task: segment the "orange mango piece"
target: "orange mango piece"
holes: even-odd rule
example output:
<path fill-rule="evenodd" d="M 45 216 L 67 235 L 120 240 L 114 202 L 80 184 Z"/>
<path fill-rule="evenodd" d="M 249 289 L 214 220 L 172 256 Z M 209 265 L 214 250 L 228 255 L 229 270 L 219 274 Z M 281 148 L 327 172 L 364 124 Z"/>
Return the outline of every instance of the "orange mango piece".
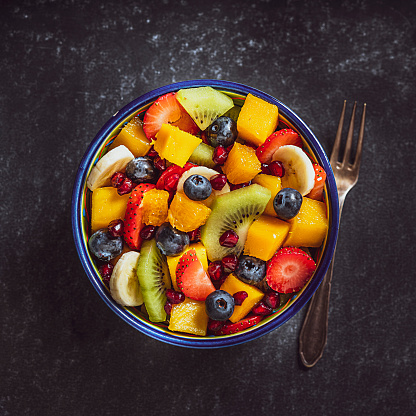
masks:
<path fill-rule="evenodd" d="M 306 247 L 319 247 L 327 234 L 328 228 L 328 223 L 326 205 L 324 202 L 305 197 L 303 197 L 301 208 L 299 212 L 295 217 L 288 221 L 290 224 L 290 229 L 287 238 L 284 243 L 283 246 Z"/>
<path fill-rule="evenodd" d="M 256 257 L 267 262 L 274 254 L 282 245 L 285 240 L 290 228 L 290 224 L 277 218 L 266 215 L 261 215 L 258 219 L 253 222 L 248 231 L 247 238 L 244 247 L 244 254 Z"/>
<path fill-rule="evenodd" d="M 234 274 L 230 274 L 223 283 L 220 288 L 220 289 L 225 291 L 232 295 L 237 292 L 242 291 L 247 291 L 248 296 L 241 305 L 237 305 L 235 306 L 233 314 L 229 319 L 231 322 L 235 323 L 239 321 L 244 318 L 259 301 L 263 298 L 264 294 L 261 290 L 254 286 L 245 283 L 239 280 Z"/>
<path fill-rule="evenodd" d="M 237 122 L 237 128 L 239 137 L 257 146 L 259 146 L 264 143 L 267 138 L 276 130 L 278 123 L 278 107 L 270 103 L 251 94 L 248 94 L 239 114 Z"/>
<path fill-rule="evenodd" d="M 110 150 L 120 145 L 126 146 L 132 153 L 136 157 L 143 156 L 147 154 L 151 147 L 151 142 L 146 136 L 143 130 L 143 122 L 136 116 L 131 119 L 121 130 L 109 148 Z"/>
<path fill-rule="evenodd" d="M 273 201 L 277 193 L 282 189 L 281 178 L 273 175 L 262 174 L 258 174 L 255 178 L 253 178 L 252 182 L 260 185 L 270 190 L 271 192 L 271 198 L 268 203 L 264 211 L 265 214 L 276 217 L 276 213 L 273 206 Z"/>
<path fill-rule="evenodd" d="M 143 195 L 143 199 L 142 204 L 143 204 L 142 219 L 144 224 L 149 225 L 159 226 L 163 224 L 166 220 L 168 215 L 168 208 L 169 192 L 162 190 L 155 189 L 151 189 Z"/>

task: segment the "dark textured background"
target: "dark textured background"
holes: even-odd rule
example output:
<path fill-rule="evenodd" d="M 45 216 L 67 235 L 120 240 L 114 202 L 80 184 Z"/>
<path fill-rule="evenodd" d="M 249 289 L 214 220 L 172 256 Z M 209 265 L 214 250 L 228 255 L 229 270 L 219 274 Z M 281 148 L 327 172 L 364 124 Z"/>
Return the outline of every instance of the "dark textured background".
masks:
<path fill-rule="evenodd" d="M 124 415 L 131 414 L 230 415 L 277 414 L 316 415 L 409 415 L 414 413 L 416 384 L 415 242 L 415 138 L 416 1 L 186 1 L 1 1 L 0 10 L 0 183 L 0 302 L 1 324 L 0 353 L 0 415 Z M 147 91 L 172 82 L 199 78 L 224 79 L 244 83 L 274 95 L 300 115 L 330 152 L 343 100 L 367 102 L 368 108 L 364 151 L 360 180 L 348 196 L 342 219 L 331 301 L 328 345 L 322 359 L 312 370 L 303 369 L 298 358 L 298 336 L 305 309 L 279 329 L 247 344 L 220 350 L 193 350 L 170 346 L 144 336 L 119 319 L 101 300 L 84 274 L 73 243 L 70 219 L 71 190 L 78 164 L 90 141 L 114 112 Z"/>

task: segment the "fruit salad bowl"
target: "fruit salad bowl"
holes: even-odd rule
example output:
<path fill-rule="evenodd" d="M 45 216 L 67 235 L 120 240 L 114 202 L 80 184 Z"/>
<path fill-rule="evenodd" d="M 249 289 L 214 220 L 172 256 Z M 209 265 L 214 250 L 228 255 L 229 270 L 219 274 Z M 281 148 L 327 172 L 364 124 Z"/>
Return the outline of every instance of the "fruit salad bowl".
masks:
<path fill-rule="evenodd" d="M 86 274 L 94 288 L 111 310 L 134 328 L 155 339 L 173 345 L 192 348 L 218 348 L 236 345 L 258 338 L 276 329 L 299 312 L 312 296 L 322 281 L 327 270 L 334 252 L 338 233 L 338 220 L 339 216 L 338 197 L 334 176 L 328 159 L 318 140 L 301 118 L 282 102 L 268 94 L 249 86 L 228 81 L 208 80 L 204 79 L 180 82 L 158 88 L 139 97 L 115 113 L 104 125 L 89 145 L 80 163 L 75 180 L 72 197 L 72 225 L 74 240 L 79 257 Z M 248 96 L 254 96 L 278 108 L 278 129 L 292 129 L 299 135 L 304 150 L 310 159 L 325 171 L 326 177 L 323 189 L 322 203 L 326 210 L 327 224 L 327 231 L 320 246 L 311 248 L 309 252 L 317 265 L 312 276 L 302 288 L 296 292 L 283 297 L 284 301 L 274 308 L 273 312 L 255 322 L 255 325 L 248 325 L 235 333 L 198 335 L 186 332 L 174 331 L 169 327 L 169 320 L 161 321 L 150 320 L 146 310 L 139 306 L 123 306 L 112 296 L 109 283 L 103 276 L 102 263 L 91 254 L 89 243 L 91 236 L 91 204 L 92 194 L 88 181 L 95 166 L 110 150 L 121 130 L 134 119 L 143 117 L 146 112 L 159 97 L 182 90 L 200 87 L 210 87 L 221 92 L 231 98 L 237 112 L 242 108 Z"/>

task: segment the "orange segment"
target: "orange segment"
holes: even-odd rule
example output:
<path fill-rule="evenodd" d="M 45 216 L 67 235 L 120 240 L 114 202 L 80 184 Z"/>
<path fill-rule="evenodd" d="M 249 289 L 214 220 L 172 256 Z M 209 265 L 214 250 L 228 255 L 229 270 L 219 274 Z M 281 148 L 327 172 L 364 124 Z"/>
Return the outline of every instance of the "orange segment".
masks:
<path fill-rule="evenodd" d="M 194 230 L 204 224 L 208 218 L 212 210 L 202 203 L 202 202 L 190 200 L 184 193 L 177 192 L 171 203 L 168 213 L 168 220 L 172 226 L 183 232 L 188 232 Z"/>
<path fill-rule="evenodd" d="M 142 204 L 143 204 L 142 213 L 142 221 L 147 225 L 151 225 L 158 226 L 162 225 L 166 221 L 168 214 L 168 208 L 169 192 L 165 191 L 166 190 L 151 189 L 144 194 Z"/>

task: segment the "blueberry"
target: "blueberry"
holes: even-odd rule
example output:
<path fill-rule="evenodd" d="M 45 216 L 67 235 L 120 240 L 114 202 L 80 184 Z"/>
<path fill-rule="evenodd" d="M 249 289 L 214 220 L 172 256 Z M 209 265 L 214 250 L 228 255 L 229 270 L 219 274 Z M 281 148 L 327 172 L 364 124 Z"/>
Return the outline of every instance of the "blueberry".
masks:
<path fill-rule="evenodd" d="M 252 256 L 242 255 L 239 260 L 237 267 L 235 271 L 236 276 L 242 281 L 246 283 L 254 285 L 259 283 L 265 278 L 266 272 L 266 262 L 262 260 Z"/>
<path fill-rule="evenodd" d="M 142 182 L 151 183 L 156 183 L 158 172 L 154 166 L 151 158 L 147 156 L 141 156 L 133 159 L 127 164 L 126 169 L 126 176 L 131 180 L 136 183 L 144 183 Z"/>
<path fill-rule="evenodd" d="M 208 295 L 205 301 L 205 306 L 207 315 L 213 320 L 220 321 L 225 321 L 230 318 L 234 311 L 235 302 L 233 297 L 228 292 L 221 290 L 216 290 Z"/>
<path fill-rule="evenodd" d="M 224 116 L 218 118 L 206 129 L 206 135 L 210 142 L 213 147 L 221 146 L 226 147 L 231 146 L 235 141 L 238 135 L 236 122 L 232 119 Z"/>
<path fill-rule="evenodd" d="M 190 199 L 195 201 L 199 201 L 207 199 L 211 195 L 212 191 L 212 186 L 209 180 L 205 177 L 201 175 L 195 174 L 188 177 L 185 181 L 183 185 L 183 189 L 186 196 Z"/>
<path fill-rule="evenodd" d="M 90 251 L 97 259 L 107 262 L 116 257 L 122 252 L 123 248 L 123 241 L 122 237 L 113 237 L 108 233 L 107 229 L 100 229 L 93 234 L 89 239 L 88 244 Z"/>
<path fill-rule="evenodd" d="M 167 222 L 159 227 L 156 233 L 155 237 L 157 246 L 162 253 L 167 256 L 175 256 L 179 254 L 185 250 L 189 246 L 190 242 L 189 235 L 174 228 Z"/>
<path fill-rule="evenodd" d="M 284 188 L 278 192 L 273 201 L 273 206 L 276 213 L 279 218 L 283 220 L 289 220 L 297 215 L 301 207 L 303 198 L 301 194 L 297 190 L 290 188 Z"/>

